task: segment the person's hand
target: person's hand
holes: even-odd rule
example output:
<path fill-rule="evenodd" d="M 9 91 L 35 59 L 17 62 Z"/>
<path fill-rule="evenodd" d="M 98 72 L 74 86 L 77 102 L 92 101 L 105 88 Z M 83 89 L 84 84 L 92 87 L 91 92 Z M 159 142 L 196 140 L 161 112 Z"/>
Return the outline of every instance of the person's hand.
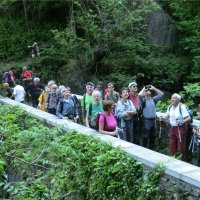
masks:
<path fill-rule="evenodd" d="M 183 120 L 176 120 L 176 123 L 178 126 L 183 125 Z"/>
<path fill-rule="evenodd" d="M 79 115 L 76 115 L 75 119 L 78 120 L 79 119 Z"/>

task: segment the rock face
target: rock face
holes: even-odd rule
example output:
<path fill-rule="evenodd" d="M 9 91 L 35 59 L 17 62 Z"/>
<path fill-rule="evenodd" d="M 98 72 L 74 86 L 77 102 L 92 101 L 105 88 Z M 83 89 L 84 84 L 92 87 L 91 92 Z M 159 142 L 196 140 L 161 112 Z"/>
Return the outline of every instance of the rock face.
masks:
<path fill-rule="evenodd" d="M 172 26 L 171 21 L 172 23 L 172 18 L 170 17 L 168 13 L 161 8 L 160 10 L 157 10 L 150 13 L 147 17 L 148 24 L 147 31 L 148 37 L 152 43 L 156 44 L 157 45 L 170 46 L 174 46 L 177 44 L 178 34 L 176 29 Z"/>

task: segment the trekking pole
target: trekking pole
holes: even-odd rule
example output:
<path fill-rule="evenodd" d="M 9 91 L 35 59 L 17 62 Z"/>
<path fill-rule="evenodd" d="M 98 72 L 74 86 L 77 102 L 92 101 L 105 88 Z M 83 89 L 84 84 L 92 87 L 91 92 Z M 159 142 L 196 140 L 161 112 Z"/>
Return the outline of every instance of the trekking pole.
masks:
<path fill-rule="evenodd" d="M 162 119 L 160 119 L 160 127 L 159 134 L 159 138 L 161 138 L 162 130 L 163 123 L 164 123 Z"/>
<path fill-rule="evenodd" d="M 180 131 L 180 129 L 178 125 L 178 129 L 179 139 L 180 143 L 182 143 Z"/>
<path fill-rule="evenodd" d="M 190 149 L 193 153 L 194 143 L 194 136 L 192 136 L 189 146 L 189 151 Z"/>

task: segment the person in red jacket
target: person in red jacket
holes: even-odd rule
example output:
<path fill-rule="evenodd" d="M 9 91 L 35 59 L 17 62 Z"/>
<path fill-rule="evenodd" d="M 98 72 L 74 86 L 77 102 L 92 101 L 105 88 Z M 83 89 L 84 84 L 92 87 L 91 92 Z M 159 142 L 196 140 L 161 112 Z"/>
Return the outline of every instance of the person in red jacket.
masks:
<path fill-rule="evenodd" d="M 28 103 L 29 101 L 29 97 L 27 91 L 28 86 L 29 86 L 32 81 L 32 76 L 33 74 L 31 70 L 28 70 L 26 66 L 25 65 L 22 69 L 22 73 L 21 76 L 23 83 L 23 87 L 25 88 L 26 94 L 26 99 Z"/>

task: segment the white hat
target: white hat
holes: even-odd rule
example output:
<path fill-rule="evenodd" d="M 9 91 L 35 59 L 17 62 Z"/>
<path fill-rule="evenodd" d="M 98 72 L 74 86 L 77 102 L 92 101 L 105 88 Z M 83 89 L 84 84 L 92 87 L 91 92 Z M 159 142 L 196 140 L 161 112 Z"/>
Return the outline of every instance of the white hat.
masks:
<path fill-rule="evenodd" d="M 130 89 L 133 85 L 137 86 L 137 83 L 135 82 L 131 82 L 130 84 L 129 82 L 128 88 Z"/>

